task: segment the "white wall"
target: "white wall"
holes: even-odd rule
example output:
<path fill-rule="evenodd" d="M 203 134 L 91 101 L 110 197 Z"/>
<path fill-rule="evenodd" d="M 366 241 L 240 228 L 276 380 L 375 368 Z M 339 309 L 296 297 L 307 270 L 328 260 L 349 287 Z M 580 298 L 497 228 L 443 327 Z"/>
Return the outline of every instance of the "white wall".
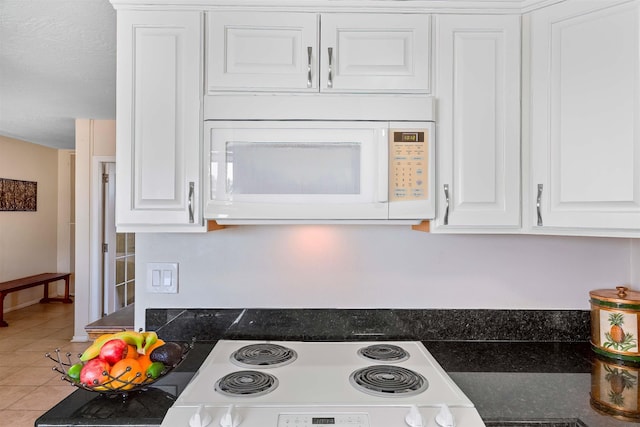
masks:
<path fill-rule="evenodd" d="M 115 161 L 115 120 L 105 120 L 77 119 L 76 124 L 76 143 L 75 208 L 75 268 L 76 274 L 74 332 L 73 341 L 85 341 L 89 338 L 84 328 L 88 324 L 100 318 L 102 313 L 100 305 L 101 299 L 101 246 L 102 240 L 100 236 L 101 220 L 100 202 L 101 172 L 100 161 Z"/>
<path fill-rule="evenodd" d="M 74 188 L 73 184 L 75 168 L 75 152 L 72 150 L 58 150 L 58 201 L 57 218 L 58 222 L 57 233 L 57 271 L 62 272 L 74 272 L 74 266 L 73 258 L 74 250 L 74 246 L 75 226 L 74 222 L 73 207 L 75 202 L 74 195 Z M 72 274 L 70 281 L 70 294 L 74 294 L 75 275 Z M 58 294 L 64 295 L 64 284 L 58 281 L 57 290 Z"/>
<path fill-rule="evenodd" d="M 506 309 L 589 309 L 588 294 L 592 289 L 609 288 L 631 281 L 630 239 L 512 235 L 448 235 L 417 232 L 401 226 L 241 226 L 200 235 L 162 234 L 136 234 L 136 328 L 144 327 L 144 308 L 191 307 L 213 308 L 236 307 L 321 308 L 483 308 Z M 178 295 L 146 293 L 146 262 L 173 262 L 179 262 L 179 291 Z"/>
<path fill-rule="evenodd" d="M 640 290 L 640 239 L 633 239 L 631 243 L 631 276 L 630 283 L 633 289 Z"/>
<path fill-rule="evenodd" d="M 37 212 L 0 212 L 0 282 L 25 276 L 47 272 L 57 271 L 58 195 L 58 150 L 6 137 L 0 136 L 0 177 L 4 178 L 37 182 Z M 4 305 L 5 312 L 36 303 L 42 298 L 43 287 L 38 287 L 12 293 L 5 298 Z M 49 290 L 53 296 L 57 292 L 53 285 Z"/>

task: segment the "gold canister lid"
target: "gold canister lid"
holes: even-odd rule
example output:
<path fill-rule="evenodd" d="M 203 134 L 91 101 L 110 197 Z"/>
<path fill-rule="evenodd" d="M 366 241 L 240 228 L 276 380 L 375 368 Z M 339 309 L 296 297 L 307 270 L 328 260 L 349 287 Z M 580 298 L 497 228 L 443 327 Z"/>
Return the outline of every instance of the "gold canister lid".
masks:
<path fill-rule="evenodd" d="M 601 289 L 590 291 L 590 297 L 600 301 L 604 301 L 616 304 L 635 304 L 640 305 L 640 292 L 631 290 L 626 286 L 618 286 L 614 289 Z"/>

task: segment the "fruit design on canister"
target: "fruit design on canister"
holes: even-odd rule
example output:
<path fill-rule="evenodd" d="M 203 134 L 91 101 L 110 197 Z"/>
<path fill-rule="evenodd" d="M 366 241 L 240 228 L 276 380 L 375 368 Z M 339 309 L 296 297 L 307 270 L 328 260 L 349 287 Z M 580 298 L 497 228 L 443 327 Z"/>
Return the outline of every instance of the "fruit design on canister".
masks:
<path fill-rule="evenodd" d="M 603 345 L 606 348 L 611 348 L 620 351 L 628 351 L 637 346 L 637 342 L 632 333 L 627 332 L 623 329 L 624 321 L 624 313 L 610 313 L 608 319 L 610 327 L 609 331 L 604 334 L 606 339 Z"/>
<path fill-rule="evenodd" d="M 607 373 L 605 376 L 605 380 L 609 383 L 610 387 L 608 394 L 609 401 L 612 405 L 623 407 L 624 405 L 624 391 L 635 387 L 637 383 L 637 377 L 632 374 L 627 370 L 619 368 L 613 368 L 605 364 L 604 367 Z"/>

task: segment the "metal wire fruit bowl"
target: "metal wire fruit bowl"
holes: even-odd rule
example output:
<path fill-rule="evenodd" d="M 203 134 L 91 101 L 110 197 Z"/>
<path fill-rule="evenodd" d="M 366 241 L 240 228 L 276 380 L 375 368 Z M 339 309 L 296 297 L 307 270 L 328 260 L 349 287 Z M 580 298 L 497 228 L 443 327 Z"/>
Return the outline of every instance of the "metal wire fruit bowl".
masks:
<path fill-rule="evenodd" d="M 194 347 L 195 339 L 190 342 L 182 344 L 183 352 L 179 361 L 171 365 L 165 365 L 163 370 L 155 377 L 137 372 L 135 376 L 131 379 L 127 379 L 130 375 L 131 368 L 127 367 L 125 371 L 116 376 L 112 376 L 107 370 L 102 373 L 107 379 L 99 384 L 87 384 L 83 383 L 69 375 L 69 368 L 76 364 L 80 363 L 80 355 L 76 355 L 74 362 L 74 357 L 71 352 L 63 353 L 57 347 L 53 353 L 46 353 L 45 357 L 56 363 L 52 369 L 62 375 L 61 379 L 69 383 L 78 388 L 108 396 L 118 396 L 126 398 L 128 394 L 143 391 L 166 375 L 182 363 L 191 349 Z"/>

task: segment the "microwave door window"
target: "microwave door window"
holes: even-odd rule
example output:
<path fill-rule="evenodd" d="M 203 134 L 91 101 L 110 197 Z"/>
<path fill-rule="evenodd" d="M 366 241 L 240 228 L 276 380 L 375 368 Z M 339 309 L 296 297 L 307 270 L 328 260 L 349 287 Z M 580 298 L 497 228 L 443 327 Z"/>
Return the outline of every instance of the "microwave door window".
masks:
<path fill-rule="evenodd" d="M 226 194 L 236 199 L 245 195 L 248 196 L 263 195 L 267 200 L 269 196 L 301 195 L 310 196 L 319 195 L 360 195 L 361 175 L 360 171 L 361 153 L 361 143 L 332 143 L 316 142 L 310 143 L 288 142 L 228 142 L 226 149 Z"/>

